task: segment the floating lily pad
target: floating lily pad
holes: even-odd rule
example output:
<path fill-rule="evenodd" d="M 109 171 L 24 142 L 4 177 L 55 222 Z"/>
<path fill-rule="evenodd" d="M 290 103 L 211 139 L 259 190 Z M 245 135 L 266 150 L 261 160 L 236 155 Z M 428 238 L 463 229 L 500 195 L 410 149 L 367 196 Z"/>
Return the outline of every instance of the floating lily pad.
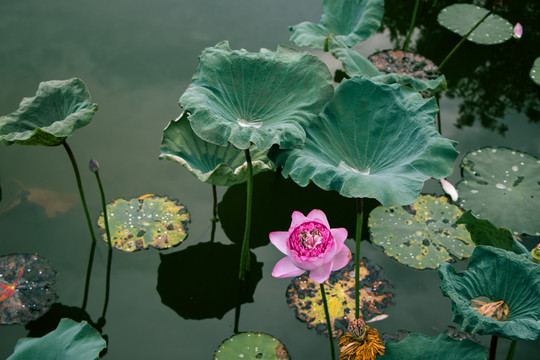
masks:
<path fill-rule="evenodd" d="M 333 94 L 332 76 L 325 64 L 315 56 L 284 46 L 279 46 L 275 53 L 263 48 L 259 53 L 251 53 L 244 50 L 231 50 L 228 43 L 224 41 L 214 47 L 205 49 L 200 57 L 200 63 L 189 87 L 179 100 L 179 104 L 190 113 L 188 118 L 195 133 L 204 140 L 219 145 L 225 145 L 229 142 L 238 149 L 248 149 L 252 143 L 261 151 L 269 149 L 272 145 L 277 144 L 283 148 L 292 148 L 302 146 L 305 139 L 304 126 L 321 111 Z"/>
<path fill-rule="evenodd" d="M 324 284 L 334 336 L 339 337 L 346 331 L 349 321 L 355 318 L 355 294 L 354 261 L 351 261 L 347 266 L 338 271 L 332 272 L 329 280 Z M 308 328 L 314 328 L 320 334 L 328 334 L 323 303 L 319 284 L 313 281 L 306 275 L 302 275 L 293 279 L 286 292 L 287 302 L 294 310 L 297 318 L 307 323 Z M 360 307 L 364 320 L 368 321 L 382 314 L 387 307 L 392 304 L 393 294 L 390 289 L 394 287 L 386 280 L 382 278 L 382 269 L 376 265 L 369 265 L 364 257 L 360 262 Z"/>
<path fill-rule="evenodd" d="M 281 342 L 270 335 L 262 333 L 255 333 L 249 332 L 237 334 L 224 341 L 215 352 L 214 356 L 214 360 L 247 359 L 289 360 L 290 358 L 285 346 Z"/>
<path fill-rule="evenodd" d="M 467 153 L 462 161 L 461 166 L 463 178 L 457 185 L 457 189 L 460 195 L 460 206 L 465 209 L 472 210 L 474 215 L 480 218 L 489 220 L 495 226 L 509 229 L 514 234 L 526 233 L 532 235 L 540 235 L 540 223 L 536 217 L 530 215 L 537 213 L 540 206 L 540 160 L 532 155 L 511 149 L 499 147 L 487 147 Z"/>
<path fill-rule="evenodd" d="M 448 263 L 442 264 L 438 271 L 442 280 L 441 289 L 444 295 L 449 297 L 452 301 L 453 321 L 461 326 L 462 330 L 474 334 L 498 336 L 514 340 L 535 340 L 540 334 L 540 266 L 512 252 L 490 246 L 477 246 L 470 260 L 467 270 L 456 273 L 453 267 Z M 508 310 L 508 314 L 503 310 L 505 317 L 499 319 L 484 310 L 494 309 L 498 304 L 506 306 Z M 485 303 L 484 309 L 479 308 L 479 302 Z"/>
<path fill-rule="evenodd" d="M 88 124 L 97 110 L 97 104 L 91 102 L 90 94 L 85 84 L 79 79 L 74 78 L 67 80 L 55 80 L 40 83 L 35 97 L 24 98 L 21 102 L 18 110 L 8 115 L 0 117 L 0 141 L 7 145 L 15 143 L 26 145 L 36 145 L 55 146 L 59 145 L 77 129 Z"/>
<path fill-rule="evenodd" d="M 171 121 L 163 133 L 160 159 L 167 159 L 179 163 L 187 169 L 201 181 L 214 185 L 229 186 L 246 181 L 246 172 L 247 166 L 244 152 L 235 148 L 229 143 L 225 146 L 216 145 L 202 140 L 194 133 L 189 124 L 187 113 L 183 113 L 177 120 Z M 268 170 L 274 170 L 274 165 L 266 155 L 267 151 L 258 151 L 251 148 L 250 153 L 254 174 Z"/>
<path fill-rule="evenodd" d="M 459 35 L 464 36 L 489 12 L 489 10 L 470 4 L 455 4 L 442 9 L 437 18 L 439 24 L 451 31 Z M 495 14 L 491 14 L 467 37 L 468 40 L 479 44 L 497 44 L 505 42 L 513 36 L 513 26 L 505 19 Z"/>
<path fill-rule="evenodd" d="M 26 360 L 30 359 L 49 360 L 92 360 L 97 359 L 99 354 L 106 346 L 106 341 L 101 337 L 100 333 L 85 321 L 79 323 L 67 318 L 63 318 L 60 322 L 57 328 L 52 332 L 40 338 L 24 338 L 19 340 L 12 355 L 7 360 Z"/>
<path fill-rule="evenodd" d="M 538 85 L 540 85 L 540 57 L 539 57 L 535 59 L 535 60 L 529 74 L 530 78 Z"/>
<path fill-rule="evenodd" d="M 262 278 L 262 263 L 258 262 L 254 254 L 250 253 L 251 268 L 246 281 L 240 289 L 241 283 L 238 278 L 240 251 L 240 246 L 217 243 L 201 243 L 171 254 L 160 255 L 161 262 L 158 271 L 158 277 L 157 290 L 163 303 L 172 309 L 179 315 L 185 319 L 199 319 L 216 318 L 220 319 L 228 312 L 240 304 L 253 302 L 253 297 L 257 284 Z M 201 267 L 201 261 L 209 265 Z M 190 274 L 185 276 L 179 276 L 179 274 Z M 196 274 L 192 269 L 197 269 Z"/>
<path fill-rule="evenodd" d="M 440 264 L 453 258 L 463 259 L 471 255 L 475 246 L 467 230 L 464 225 L 456 225 L 456 220 L 460 218 L 463 213 L 457 206 L 449 203 L 446 197 L 436 197 L 429 195 L 421 195 L 417 201 L 410 206 L 402 207 L 379 207 L 370 212 L 369 223 L 370 230 L 374 244 L 384 247 L 384 252 L 404 264 L 418 269 L 431 268 L 438 268 Z"/>
<path fill-rule="evenodd" d="M 342 82 L 337 88 L 335 96 L 328 104 L 319 118 L 313 122 L 307 130 L 306 144 L 303 148 L 290 150 L 271 149 L 268 156 L 278 166 L 283 166 L 283 176 L 290 176 L 299 186 L 305 186 L 311 181 L 324 190 L 336 190 L 344 197 L 365 198 L 374 198 L 385 206 L 406 205 L 416 201 L 425 180 L 432 177 L 444 178 L 452 172 L 454 162 L 458 154 L 452 141 L 441 137 L 434 125 L 434 119 L 438 109 L 434 99 L 425 100 L 415 91 L 396 85 L 379 84 L 365 77 L 354 77 Z"/>
<path fill-rule="evenodd" d="M 321 49 L 325 48 L 325 41 L 330 49 L 342 47 L 353 47 L 357 42 L 364 41 L 379 29 L 382 19 L 384 11 L 384 0 L 348 0 L 340 1 L 324 0 L 322 6 L 322 15 L 319 24 L 315 24 L 310 22 L 303 22 L 297 25 L 290 27 L 291 35 L 290 42 L 298 46 L 306 46 Z"/>
<path fill-rule="evenodd" d="M 107 205 L 107 212 L 112 244 L 116 249 L 128 252 L 147 248 L 151 246 L 160 249 L 165 249 L 180 244 L 187 236 L 187 225 L 190 221 L 190 217 L 186 208 L 177 202 L 164 197 L 149 194 L 129 200 L 117 199 Z M 104 230 L 103 214 L 99 216 L 98 223 L 99 227 Z M 107 241 L 105 233 L 102 238 Z"/>
<path fill-rule="evenodd" d="M 434 337 L 428 337 L 422 334 L 409 334 L 405 339 L 397 343 L 387 343 L 384 356 L 379 357 L 382 360 L 422 359 L 439 360 L 460 360 L 464 359 L 477 360 L 483 360 L 487 359 L 487 352 L 485 348 L 479 344 L 469 340 L 456 340 L 451 338 L 445 334 L 440 334 Z"/>
<path fill-rule="evenodd" d="M 0 257 L 0 324 L 26 323 L 39 317 L 46 312 L 56 300 L 56 293 L 49 287 L 54 283 L 54 279 L 56 272 L 46 260 L 36 255 L 28 254 L 13 254 Z"/>

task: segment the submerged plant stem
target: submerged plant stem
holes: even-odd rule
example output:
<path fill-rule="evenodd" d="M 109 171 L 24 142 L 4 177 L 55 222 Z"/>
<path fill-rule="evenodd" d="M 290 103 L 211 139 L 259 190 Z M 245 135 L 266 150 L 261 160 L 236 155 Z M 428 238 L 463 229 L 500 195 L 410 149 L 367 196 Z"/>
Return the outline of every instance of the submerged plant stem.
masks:
<path fill-rule="evenodd" d="M 360 265 L 360 246 L 362 239 L 363 213 L 363 199 L 358 197 L 357 202 L 357 221 L 356 226 L 355 249 L 355 319 L 359 319 L 361 315 L 360 310 L 360 285 L 359 281 Z"/>
<path fill-rule="evenodd" d="M 441 63 L 438 67 L 438 70 L 441 71 L 441 70 L 446 63 L 457 50 L 461 45 L 476 28 L 489 16 L 493 13 L 493 10 L 491 10 L 481 19 L 471 28 L 467 34 L 465 34 L 455 47 L 454 47 Z"/>
<path fill-rule="evenodd" d="M 329 313 L 327 301 L 325 291 L 324 285 L 322 282 L 320 285 L 320 289 L 322 297 L 326 320 L 329 340 L 331 353 L 331 360 L 335 360 L 335 353 L 333 337 L 333 330 L 331 320 Z"/>
<path fill-rule="evenodd" d="M 515 351 L 517 344 L 517 340 L 512 340 L 512 341 L 508 350 L 505 360 L 513 360 Z"/>
<path fill-rule="evenodd" d="M 403 47 L 403 51 L 407 51 L 409 46 L 412 35 L 415 25 L 417 13 L 420 1 L 421 0 L 416 0 L 415 3 L 409 29 L 407 37 Z"/>
<path fill-rule="evenodd" d="M 250 268 L 249 240 L 250 240 L 251 213 L 252 205 L 253 183 L 253 171 L 251 158 L 249 148 L 245 150 L 245 154 L 247 165 L 247 191 L 246 212 L 246 216 L 245 229 L 241 252 L 240 264 L 239 273 L 239 279 L 244 280 L 246 276 L 246 272 L 248 272 Z"/>
<path fill-rule="evenodd" d="M 494 336 L 494 334 L 491 338 L 490 346 L 489 351 L 488 360 L 495 360 L 496 356 L 496 352 L 498 340 L 498 336 Z"/>

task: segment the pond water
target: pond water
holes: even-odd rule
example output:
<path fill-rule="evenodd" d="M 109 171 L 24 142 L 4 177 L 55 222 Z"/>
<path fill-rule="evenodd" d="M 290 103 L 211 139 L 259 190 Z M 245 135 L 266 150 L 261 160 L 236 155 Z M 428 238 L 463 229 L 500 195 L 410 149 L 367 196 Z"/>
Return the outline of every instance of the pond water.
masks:
<path fill-rule="evenodd" d="M 221 342 L 235 333 L 235 309 L 228 310 L 221 319 L 192 320 L 181 317 L 170 307 L 163 304 L 157 289 L 162 254 L 176 254 L 211 239 L 212 187 L 199 181 L 180 165 L 158 159 L 163 128 L 180 113 L 177 101 L 189 84 L 202 50 L 228 39 L 233 49 L 275 49 L 278 44 L 289 44 L 288 26 L 305 21 L 319 22 L 322 0 L 198 0 L 112 1 L 23 0 L 0 4 L 0 115 L 14 111 L 23 97 L 34 96 L 39 81 L 79 77 L 84 80 L 100 108 L 90 125 L 77 131 L 68 141 L 79 163 L 92 217 L 97 222 L 101 207 L 93 175 L 85 167 L 90 158 L 98 159 L 107 199 L 131 198 L 150 193 L 166 195 L 183 203 L 190 212 L 189 236 L 182 245 L 161 252 L 153 249 L 131 253 L 114 251 L 109 303 L 103 333 L 110 339 L 106 359 L 210 359 Z M 460 178 L 458 165 L 464 153 L 487 145 L 505 146 L 540 157 L 539 89 L 528 78 L 533 49 L 540 48 L 539 28 L 533 28 L 540 11 L 534 4 L 519 18 L 520 4 L 509 9 L 507 19 L 524 24 L 524 39 L 490 47 L 466 44 L 446 67 L 451 97 L 441 98 L 442 136 L 458 141 L 460 155 L 450 181 L 456 183 Z M 0 179 L 3 193 L 0 205 L 0 254 L 36 253 L 49 260 L 58 273 L 54 287 L 62 305 L 81 307 L 90 241 L 70 164 L 63 147 L 0 146 Z M 262 275 L 250 303 L 241 305 L 237 330 L 269 333 L 284 343 L 293 359 L 329 359 L 327 339 L 296 319 L 284 296 L 291 279 L 272 279 L 271 270 L 282 255 L 271 245 L 251 250 L 262 265 Z M 450 301 L 441 294 L 436 270 L 415 271 L 385 256 L 381 248 L 364 241 L 361 255 L 382 267 L 389 282 L 395 286 L 394 304 L 386 309 L 389 318 L 374 325 L 381 331 L 393 333 L 402 328 L 432 336 L 453 324 Z M 383 30 L 354 48 L 364 55 L 402 44 L 414 2 L 387 1 Z M 438 63 L 460 38 L 437 25 L 426 8 L 419 19 L 422 31 L 417 31 L 412 47 Z M 107 258 L 106 242 L 98 241 L 87 311 L 95 322 L 103 308 Z M 197 278 L 204 287 L 211 277 L 228 269 L 216 268 L 209 257 L 202 256 L 176 274 L 178 293 L 188 286 L 185 278 Z M 28 335 L 23 325 L 0 326 L 0 358 L 9 357 L 18 339 Z M 537 356 L 540 340 L 518 343 L 515 359 L 532 359 Z M 42 201 L 30 202 L 27 197 L 13 203 L 22 190 L 42 194 Z M 227 291 L 217 287 L 207 295 L 217 304 Z M 442 193 L 437 181 L 427 181 L 424 193 Z M 218 224 L 215 239 L 216 243 L 231 244 Z M 315 51 L 333 70 L 339 65 L 324 53 Z M 539 241 L 538 237 L 526 237 L 524 244 L 530 249 Z M 499 357 L 504 356 L 510 341 L 500 340 Z M 282 225 L 274 230 L 284 230 L 289 226 L 286 213 Z M 228 189 L 218 187 L 219 200 Z M 489 337 L 479 337 L 484 345 L 489 345 Z M 354 246 L 352 240 L 346 240 L 351 250 Z M 460 269 L 466 268 L 464 263 L 455 264 Z M 238 227 L 243 227 L 241 212 Z M 440 1 L 438 7 L 450 2 Z"/>

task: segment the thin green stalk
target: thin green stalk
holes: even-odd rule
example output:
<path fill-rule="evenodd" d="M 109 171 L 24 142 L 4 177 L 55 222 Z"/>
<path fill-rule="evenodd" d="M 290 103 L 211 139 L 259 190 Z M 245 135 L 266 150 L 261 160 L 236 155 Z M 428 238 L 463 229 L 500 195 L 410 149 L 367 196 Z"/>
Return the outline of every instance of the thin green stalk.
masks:
<path fill-rule="evenodd" d="M 490 346 L 489 351 L 488 360 L 495 360 L 496 356 L 496 351 L 497 347 L 498 337 L 493 335 L 491 338 Z"/>
<path fill-rule="evenodd" d="M 327 301 L 325 291 L 324 285 L 322 282 L 320 285 L 320 289 L 323 301 L 324 308 L 327 326 L 329 340 L 331 353 L 331 360 L 335 360 L 335 351 L 333 337 L 333 330 L 329 313 Z"/>
<path fill-rule="evenodd" d="M 403 51 L 407 51 L 409 46 L 412 35 L 415 25 L 417 13 L 420 1 L 421 0 L 416 0 L 414 8 L 407 37 L 403 47 Z"/>
<path fill-rule="evenodd" d="M 512 340 L 512 341 L 508 350 L 505 360 L 513 360 L 515 351 L 517 344 L 517 340 Z"/>
<path fill-rule="evenodd" d="M 442 136 L 442 127 L 441 118 L 440 103 L 439 105 L 440 98 L 439 94 L 436 94 L 435 97 L 438 109 L 439 109 L 437 115 L 437 128 L 440 135 Z"/>
<path fill-rule="evenodd" d="M 216 185 L 212 185 L 213 199 L 213 210 L 212 217 L 211 221 L 214 223 L 219 221 L 218 217 L 217 216 L 217 189 Z"/>
<path fill-rule="evenodd" d="M 437 68 L 440 72 L 441 70 L 446 63 L 457 50 L 461 45 L 476 28 L 489 16 L 493 13 L 493 9 L 492 9 L 480 20 L 471 28 L 467 34 L 463 36 L 461 40 L 458 43 L 450 52 Z"/>
<path fill-rule="evenodd" d="M 356 225 L 355 260 L 355 319 L 359 319 L 361 317 L 360 306 L 360 281 L 359 277 L 360 271 L 360 246 L 362 239 L 363 213 L 363 199 L 358 197 L 357 202 L 357 221 Z"/>
<path fill-rule="evenodd" d="M 250 238 L 251 216 L 252 203 L 253 187 L 253 171 L 251 158 L 249 148 L 245 150 L 245 154 L 247 165 L 247 190 L 246 213 L 246 217 L 244 237 L 242 245 L 241 254 L 239 274 L 239 279 L 244 280 L 246 276 L 246 272 L 250 271 L 250 263 L 249 242 Z"/>
<path fill-rule="evenodd" d="M 96 246 L 96 242 L 92 242 L 90 252 L 87 268 L 86 276 L 84 293 L 82 307 L 81 305 L 82 310 L 85 310 L 87 305 L 89 290 L 90 281 L 93 264 L 93 262 Z"/>

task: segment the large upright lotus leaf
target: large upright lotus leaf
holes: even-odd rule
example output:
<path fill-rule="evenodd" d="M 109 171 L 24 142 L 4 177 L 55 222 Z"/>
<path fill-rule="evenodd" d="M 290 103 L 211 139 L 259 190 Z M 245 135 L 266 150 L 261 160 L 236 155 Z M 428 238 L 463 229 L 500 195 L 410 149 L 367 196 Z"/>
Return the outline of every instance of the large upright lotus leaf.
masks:
<path fill-rule="evenodd" d="M 319 24 L 315 24 L 310 22 L 303 22 L 297 25 L 289 27 L 292 33 L 289 41 L 298 46 L 306 46 L 321 49 L 325 48 L 325 43 L 327 40 L 329 49 L 343 47 L 353 47 L 357 42 L 364 41 L 379 29 L 384 12 L 384 0 L 346 0 L 340 1 L 328 0 L 324 0 L 322 7 L 322 15 Z"/>
<path fill-rule="evenodd" d="M 244 50 L 231 50 L 227 41 L 204 50 L 200 57 L 200 63 L 189 87 L 179 100 L 179 104 L 190 113 L 188 118 L 195 133 L 204 140 L 219 145 L 225 145 L 229 142 L 238 149 L 248 149 L 252 143 L 260 150 L 268 150 L 274 143 L 283 148 L 292 148 L 304 145 L 305 133 L 303 127 L 320 112 L 333 95 L 332 76 L 325 64 L 316 57 L 307 53 L 302 53 L 290 47 L 279 46 L 276 52 L 263 49 L 258 53 L 251 53 Z"/>
<path fill-rule="evenodd" d="M 225 340 L 214 353 L 214 360 L 249 359 L 287 360 L 291 359 L 284 345 L 278 340 L 269 334 L 248 332 L 246 333 L 239 333 Z"/>
<path fill-rule="evenodd" d="M 470 4 L 455 4 L 442 9 L 437 18 L 439 24 L 451 31 L 459 35 L 464 36 L 489 12 L 489 10 Z M 505 19 L 495 14 L 491 14 L 467 37 L 468 41 L 486 45 L 503 43 L 512 37 L 513 31 L 513 26 Z"/>
<path fill-rule="evenodd" d="M 444 295 L 449 297 L 452 301 L 453 321 L 460 325 L 462 330 L 474 334 L 498 336 L 514 340 L 535 340 L 540 334 L 540 266 L 512 252 L 488 246 L 477 246 L 468 265 L 468 270 L 457 273 L 449 263 L 442 264 L 438 271 L 442 280 L 441 289 Z M 482 314 L 478 305 L 483 303 L 486 309 L 489 304 L 492 308 L 498 305 L 509 312 L 503 316 L 493 317 L 487 313 Z"/>
<path fill-rule="evenodd" d="M 470 211 L 466 211 L 459 219 L 456 223 L 459 224 L 464 224 L 471 235 L 472 239 L 476 245 L 483 245 L 492 246 L 510 251 L 513 249 L 514 239 L 510 231 L 506 229 L 498 228 L 492 225 L 489 221 L 481 219 L 477 219 Z"/>
<path fill-rule="evenodd" d="M 466 154 L 462 161 L 461 166 L 463 178 L 457 185 L 457 189 L 460 195 L 460 206 L 465 209 L 472 210 L 477 217 L 488 220 L 497 227 L 506 228 L 516 234 L 524 233 L 532 235 L 540 235 L 540 223 L 537 217 L 530 214 L 537 214 L 540 204 L 540 160 L 532 155 L 511 149 L 499 147 L 485 147 Z"/>
<path fill-rule="evenodd" d="M 340 337 L 347 329 L 348 323 L 355 318 L 355 294 L 354 261 L 351 261 L 345 268 L 331 273 L 330 279 L 324 284 L 333 331 L 334 337 Z M 314 328 L 320 334 L 328 334 L 323 303 L 319 284 L 313 281 L 307 275 L 302 275 L 293 279 L 286 292 L 288 306 L 294 309 L 297 319 L 306 322 L 308 328 Z M 360 308 L 364 319 L 368 321 L 381 315 L 388 306 L 392 304 L 393 294 L 391 290 L 393 286 L 386 280 L 382 278 L 382 269 L 378 266 L 369 265 L 364 257 L 360 262 Z"/>
<path fill-rule="evenodd" d="M 35 145 L 56 146 L 60 144 L 77 129 L 88 124 L 97 110 L 97 104 L 91 102 L 90 94 L 84 82 L 76 77 L 68 80 L 55 80 L 40 83 L 35 97 L 23 98 L 18 110 L 8 115 L 0 117 L 0 141 L 7 145 L 15 143 L 26 145 Z"/>
<path fill-rule="evenodd" d="M 187 236 L 187 224 L 191 221 L 187 209 L 176 201 L 163 197 L 149 194 L 129 200 L 117 199 L 107 205 L 107 212 L 112 246 L 119 250 L 129 252 L 146 248 L 150 246 L 160 249 L 165 249 L 180 244 Z M 103 213 L 98 220 L 99 227 L 104 231 Z M 105 232 L 102 239 L 108 241 Z"/>
<path fill-rule="evenodd" d="M 540 57 L 539 57 L 535 59 L 535 60 L 529 74 L 530 78 L 538 85 L 540 85 Z"/>
<path fill-rule="evenodd" d="M 49 287 L 54 283 L 54 279 L 56 272 L 46 260 L 34 254 L 13 254 L 0 257 L 0 324 L 26 323 L 36 319 L 49 310 L 51 306 L 57 299 L 56 293 Z"/>
<path fill-rule="evenodd" d="M 201 181 L 214 185 L 229 186 L 246 181 L 246 172 L 247 166 L 244 152 L 235 148 L 229 143 L 225 146 L 216 145 L 202 140 L 194 133 L 189 124 L 186 112 L 181 117 L 169 123 L 163 134 L 160 159 L 167 159 L 179 163 L 187 169 Z M 274 170 L 274 165 L 268 158 L 265 152 L 251 149 L 250 153 L 254 174 L 268 170 Z"/>
<path fill-rule="evenodd" d="M 375 198 L 385 206 L 405 205 L 413 202 L 417 199 L 424 181 L 432 177 L 443 178 L 451 174 L 457 153 L 453 142 L 440 136 L 433 124 L 438 109 L 434 99 L 425 100 L 415 91 L 396 85 L 379 84 L 364 77 L 354 77 L 342 82 L 338 87 L 335 95 L 318 118 L 307 130 L 306 145 L 300 149 L 287 150 L 271 149 L 268 156 L 279 166 L 283 166 L 283 176 L 289 176 L 301 186 L 306 186 L 310 180 L 323 189 L 338 191 L 342 196 L 358 198 L 363 197 Z"/>
<path fill-rule="evenodd" d="M 64 318 L 60 322 L 57 328 L 52 332 L 40 338 L 25 338 L 19 340 L 12 355 L 7 360 L 92 360 L 97 359 L 99 354 L 106 346 L 106 341 L 101 337 L 100 333 L 85 321 L 79 323 L 68 318 Z"/>
<path fill-rule="evenodd" d="M 385 355 L 378 358 L 382 360 L 400 360 L 404 359 L 425 360 L 460 360 L 464 359 L 471 360 L 483 360 L 487 359 L 487 351 L 483 346 L 470 340 L 456 340 L 451 338 L 445 334 L 439 334 L 434 337 L 428 337 L 422 334 L 409 334 L 405 339 L 397 343 L 386 342 Z"/>
<path fill-rule="evenodd" d="M 475 246 L 467 230 L 464 225 L 456 225 L 456 221 L 464 213 L 456 206 L 449 203 L 447 197 L 436 197 L 429 195 L 421 195 L 417 201 L 410 206 L 402 207 L 379 207 L 370 212 L 369 225 L 373 242 L 384 248 L 384 252 L 404 264 L 418 269 L 431 268 L 438 268 L 441 263 L 450 260 L 454 257 L 462 259 L 471 255 Z"/>

